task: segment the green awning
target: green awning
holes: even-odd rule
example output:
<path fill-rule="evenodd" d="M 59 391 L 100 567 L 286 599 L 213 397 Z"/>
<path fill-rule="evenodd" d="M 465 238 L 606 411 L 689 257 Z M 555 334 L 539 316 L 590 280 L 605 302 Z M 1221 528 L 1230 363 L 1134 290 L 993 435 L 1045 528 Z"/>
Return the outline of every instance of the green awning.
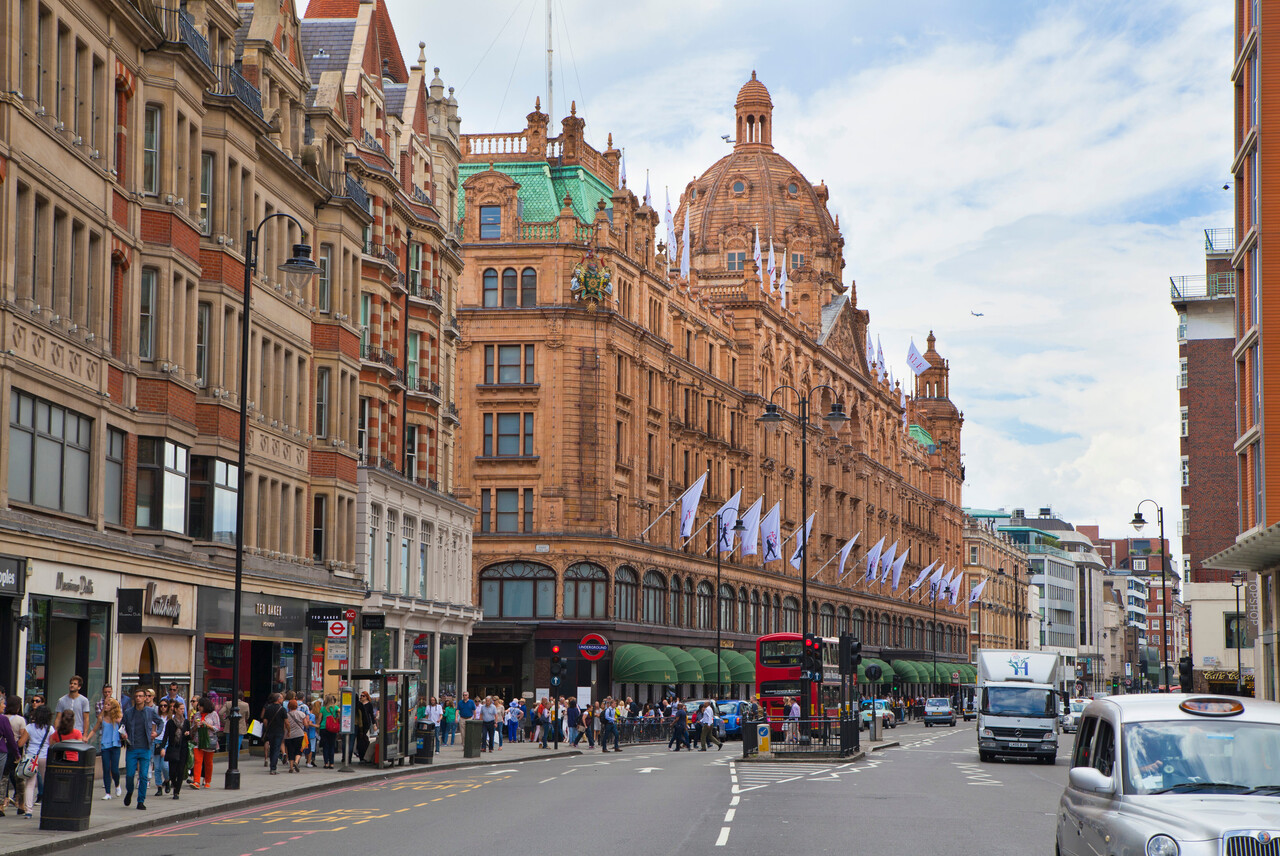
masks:
<path fill-rule="evenodd" d="M 876 658 L 864 656 L 863 661 L 858 668 L 858 673 L 859 681 L 869 683 L 887 684 L 891 682 L 896 673 L 892 667 L 886 662 Z M 866 675 L 866 668 L 874 664 L 879 666 L 882 672 L 881 677 L 878 681 L 873 682 L 868 679 Z"/>
<path fill-rule="evenodd" d="M 914 662 L 902 660 L 895 660 L 890 662 L 899 679 L 911 683 L 920 683 L 924 681 L 924 677 Z"/>
<path fill-rule="evenodd" d="M 701 648 L 684 649 L 697 661 L 701 668 L 704 676 L 704 682 L 715 683 L 717 679 L 717 672 L 718 666 L 716 656 L 710 649 Z M 730 679 L 727 661 L 724 661 L 724 669 L 723 682 L 727 683 Z"/>
<path fill-rule="evenodd" d="M 671 684 L 677 682 L 677 669 L 666 655 L 652 647 L 640 644 L 622 644 L 615 650 L 612 663 L 612 681 L 619 683 L 660 684 Z"/>
<path fill-rule="evenodd" d="M 977 678 L 976 668 L 971 664 L 962 664 L 962 668 L 963 682 L 968 683 L 976 683 L 976 676 Z"/>
<path fill-rule="evenodd" d="M 729 670 L 731 683 L 744 684 L 754 685 L 755 681 L 754 663 L 740 652 L 728 648 L 721 651 L 724 665 Z"/>
<path fill-rule="evenodd" d="M 658 650 L 668 657 L 677 670 L 678 682 L 690 684 L 704 682 L 704 676 L 700 664 L 687 652 L 675 646 L 662 646 Z"/>

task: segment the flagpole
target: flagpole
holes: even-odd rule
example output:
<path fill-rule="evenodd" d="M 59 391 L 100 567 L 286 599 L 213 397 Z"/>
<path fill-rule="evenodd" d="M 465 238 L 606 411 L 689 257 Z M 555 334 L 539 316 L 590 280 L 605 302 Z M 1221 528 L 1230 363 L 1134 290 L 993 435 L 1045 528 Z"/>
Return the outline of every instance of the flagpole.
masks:
<path fill-rule="evenodd" d="M 654 519 L 653 522 L 640 533 L 640 538 L 643 539 L 646 534 L 677 504 L 683 499 L 684 495 L 683 493 L 675 500 Z"/>

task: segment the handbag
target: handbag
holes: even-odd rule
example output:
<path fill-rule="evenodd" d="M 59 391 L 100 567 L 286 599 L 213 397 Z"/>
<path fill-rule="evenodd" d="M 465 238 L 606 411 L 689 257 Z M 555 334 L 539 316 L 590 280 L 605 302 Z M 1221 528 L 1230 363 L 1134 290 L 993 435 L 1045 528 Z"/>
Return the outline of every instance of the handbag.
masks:
<path fill-rule="evenodd" d="M 340 723 L 337 716 L 331 712 L 326 715 L 324 727 L 325 732 L 337 734 L 340 730 Z"/>
<path fill-rule="evenodd" d="M 248 728 L 248 734 L 252 737 L 261 739 L 264 731 L 264 725 L 262 720 L 252 720 Z"/>
<path fill-rule="evenodd" d="M 36 775 L 38 771 L 38 763 L 40 754 L 43 750 L 46 741 L 52 728 L 48 727 L 45 732 L 40 745 L 35 753 L 24 760 L 19 769 L 19 775 L 23 778 L 30 778 Z"/>

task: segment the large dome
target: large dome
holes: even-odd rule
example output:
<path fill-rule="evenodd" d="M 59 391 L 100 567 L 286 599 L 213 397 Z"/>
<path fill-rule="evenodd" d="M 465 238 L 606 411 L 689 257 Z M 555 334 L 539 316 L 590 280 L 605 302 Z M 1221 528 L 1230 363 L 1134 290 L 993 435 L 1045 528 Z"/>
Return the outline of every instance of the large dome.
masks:
<path fill-rule="evenodd" d="M 737 136 L 732 151 L 684 188 L 676 218 L 677 231 L 683 227 L 686 208 L 689 213 L 690 243 L 693 251 L 692 266 L 702 278 L 724 274 L 738 276 L 751 265 L 757 229 L 765 263 L 771 238 L 779 268 L 786 253 L 790 278 L 793 270 L 817 281 L 840 281 L 843 240 L 827 208 L 828 192 L 824 184 L 813 185 L 792 163 L 772 149 L 772 103 L 767 89 L 754 73 L 739 92 L 735 103 Z"/>

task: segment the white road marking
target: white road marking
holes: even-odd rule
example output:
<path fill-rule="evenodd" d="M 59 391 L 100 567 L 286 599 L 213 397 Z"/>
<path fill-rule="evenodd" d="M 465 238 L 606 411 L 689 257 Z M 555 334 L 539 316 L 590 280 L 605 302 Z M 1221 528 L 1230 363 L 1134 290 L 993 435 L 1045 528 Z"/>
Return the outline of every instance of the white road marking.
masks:
<path fill-rule="evenodd" d="M 730 827 L 726 826 L 721 828 L 721 831 L 716 842 L 716 846 L 724 846 L 727 842 L 730 830 Z"/>
<path fill-rule="evenodd" d="M 732 796 L 730 803 L 731 806 L 736 806 L 739 804 L 740 798 L 739 796 Z"/>
<path fill-rule="evenodd" d="M 661 770 L 664 768 L 650 767 L 645 767 L 643 768 L 638 768 L 636 771 L 643 774 L 651 773 L 652 772 Z"/>
<path fill-rule="evenodd" d="M 548 778 L 543 780 L 539 782 L 539 784 L 543 784 L 551 782 L 555 780 L 554 776 L 553 778 Z"/>
<path fill-rule="evenodd" d="M 489 771 L 484 774 L 489 776 L 496 775 L 506 773 L 511 773 L 518 772 L 518 769 L 506 769 L 500 770 Z"/>
<path fill-rule="evenodd" d="M 727 810 L 725 818 L 723 823 L 729 823 L 733 821 L 736 811 L 733 807 Z"/>

